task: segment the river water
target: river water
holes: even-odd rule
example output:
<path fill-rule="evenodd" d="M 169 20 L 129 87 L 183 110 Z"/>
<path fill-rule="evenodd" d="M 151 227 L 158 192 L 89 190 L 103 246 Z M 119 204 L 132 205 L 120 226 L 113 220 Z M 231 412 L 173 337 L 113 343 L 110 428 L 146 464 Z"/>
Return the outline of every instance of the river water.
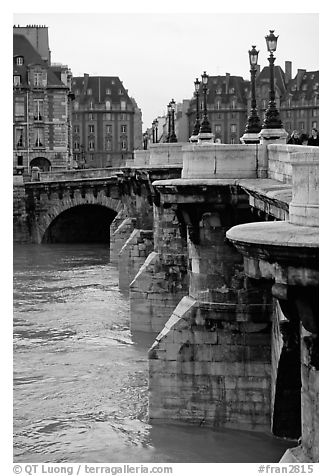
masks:
<path fill-rule="evenodd" d="M 140 463 L 163 462 L 277 462 L 291 443 L 263 434 L 228 430 L 219 431 L 191 426 L 150 425 L 147 420 L 148 395 L 147 390 L 147 351 L 154 336 L 137 337 L 131 334 L 129 324 L 129 299 L 118 291 L 118 271 L 110 262 L 109 249 L 107 245 L 20 245 L 14 248 L 14 462 L 85 462 L 100 463 L 133 462 Z"/>

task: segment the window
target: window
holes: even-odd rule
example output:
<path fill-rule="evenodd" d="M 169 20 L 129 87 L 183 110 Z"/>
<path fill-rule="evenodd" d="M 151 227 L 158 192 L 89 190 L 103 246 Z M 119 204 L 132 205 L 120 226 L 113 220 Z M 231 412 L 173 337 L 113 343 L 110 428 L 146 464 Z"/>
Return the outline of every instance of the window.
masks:
<path fill-rule="evenodd" d="M 95 142 L 92 140 L 90 140 L 89 143 L 89 150 L 94 150 L 95 148 Z"/>
<path fill-rule="evenodd" d="M 313 121 L 312 124 L 312 128 L 316 128 L 317 130 L 317 121 Z"/>
<path fill-rule="evenodd" d="M 221 109 L 221 105 L 220 101 L 217 101 L 216 105 L 216 109 L 219 110 Z"/>
<path fill-rule="evenodd" d="M 118 92 L 119 95 L 123 95 L 123 93 L 122 89 L 119 89 Z"/>
<path fill-rule="evenodd" d="M 126 150 L 127 148 L 127 141 L 123 140 L 122 142 L 121 140 L 121 148 L 122 150 Z"/>
<path fill-rule="evenodd" d="M 34 120 L 37 121 L 41 121 L 43 118 L 43 99 L 34 99 Z"/>
<path fill-rule="evenodd" d="M 231 106 L 234 110 L 236 107 L 236 101 L 237 100 L 233 99 L 231 105 Z"/>
<path fill-rule="evenodd" d="M 292 114 L 290 110 L 287 110 L 286 113 L 286 117 L 289 118 L 293 115 Z"/>
<path fill-rule="evenodd" d="M 73 130 L 74 133 L 79 134 L 80 132 L 80 127 L 78 125 L 74 125 Z"/>
<path fill-rule="evenodd" d="M 79 150 L 80 149 L 80 145 L 78 141 L 74 141 L 74 150 Z"/>
<path fill-rule="evenodd" d="M 110 113 L 106 113 L 105 115 L 104 113 L 104 119 L 107 120 L 111 120 L 112 118 Z"/>
<path fill-rule="evenodd" d="M 18 148 L 22 148 L 24 145 L 23 135 L 24 131 L 23 128 L 16 128 L 15 141 L 17 149 Z"/>
<path fill-rule="evenodd" d="M 121 110 L 126 110 L 126 101 L 122 101 L 122 99 L 120 105 Z"/>
<path fill-rule="evenodd" d="M 233 87 L 229 89 L 229 94 L 234 94 L 235 92 L 235 91 L 234 87 Z"/>
<path fill-rule="evenodd" d="M 216 134 L 220 134 L 221 132 L 221 125 L 215 125 L 215 132 Z"/>
<path fill-rule="evenodd" d="M 90 109 L 93 109 L 93 101 L 90 101 L 89 106 Z"/>
<path fill-rule="evenodd" d="M 304 122 L 299 122 L 299 129 L 302 130 L 304 129 Z"/>
<path fill-rule="evenodd" d="M 89 88 L 87 90 L 87 95 L 92 95 L 92 90 L 93 89 Z"/>
<path fill-rule="evenodd" d="M 261 103 L 261 105 L 262 109 L 266 109 L 267 105 L 266 107 L 266 102 L 267 102 L 264 98 Z"/>
<path fill-rule="evenodd" d="M 94 133 L 95 132 L 94 125 L 91 125 L 91 123 L 88 127 L 89 133 Z"/>
<path fill-rule="evenodd" d="M 111 103 L 108 99 L 105 103 L 105 106 L 107 110 L 110 110 L 111 108 Z"/>
<path fill-rule="evenodd" d="M 78 110 L 79 108 L 79 104 L 76 100 L 74 103 L 74 110 Z"/>
<path fill-rule="evenodd" d="M 74 96 L 79 96 L 80 94 L 80 90 L 76 89 L 74 94 L 76 95 Z"/>
<path fill-rule="evenodd" d="M 14 75 L 13 80 L 13 84 L 16 88 L 17 87 L 21 85 L 21 76 L 19 75 Z"/>
<path fill-rule="evenodd" d="M 127 114 L 123 113 L 119 116 L 122 118 L 120 119 L 124 121 L 127 120 Z"/>
<path fill-rule="evenodd" d="M 308 86 L 307 84 L 303 84 L 302 86 L 302 90 L 305 91 L 307 90 Z"/>
<path fill-rule="evenodd" d="M 235 139 L 233 138 L 231 138 L 231 144 L 235 144 Z"/>
<path fill-rule="evenodd" d="M 112 148 L 112 143 L 110 139 L 106 139 L 105 142 L 105 149 L 107 150 L 111 150 Z"/>
<path fill-rule="evenodd" d="M 34 132 L 34 146 L 37 147 L 43 147 L 43 133 L 42 129 L 37 128 Z"/>
<path fill-rule="evenodd" d="M 305 115 L 305 110 L 300 110 L 300 116 L 302 119 Z"/>
<path fill-rule="evenodd" d="M 127 131 L 127 125 L 121 125 L 121 133 L 126 133 Z"/>
<path fill-rule="evenodd" d="M 313 109 L 312 111 L 312 115 L 313 117 L 317 117 L 318 115 L 318 110 L 317 109 Z"/>
<path fill-rule="evenodd" d="M 94 121 L 94 114 L 93 113 L 89 113 L 88 118 L 88 120 L 92 121 L 93 119 Z"/>
<path fill-rule="evenodd" d="M 111 89 L 107 88 L 106 91 L 106 95 L 111 95 Z"/>
<path fill-rule="evenodd" d="M 15 99 L 15 103 L 14 110 L 15 118 L 24 118 L 25 113 L 24 106 L 24 98 L 22 97 L 20 97 Z"/>
<path fill-rule="evenodd" d="M 21 66 L 24 64 L 24 60 L 23 56 L 18 56 L 16 59 L 16 65 Z"/>
<path fill-rule="evenodd" d="M 33 85 L 37 87 L 41 87 L 42 85 L 42 73 L 40 72 L 35 72 L 33 76 Z"/>
<path fill-rule="evenodd" d="M 112 134 L 112 125 L 107 124 L 106 127 L 106 134 Z"/>
<path fill-rule="evenodd" d="M 231 124 L 231 133 L 236 133 L 237 131 L 237 125 L 235 124 Z"/>
<path fill-rule="evenodd" d="M 23 166 L 23 157 L 22 155 L 18 155 L 17 158 L 17 166 Z"/>
<path fill-rule="evenodd" d="M 219 87 L 216 91 L 217 96 L 218 95 L 221 95 L 222 93 L 222 91 Z"/>

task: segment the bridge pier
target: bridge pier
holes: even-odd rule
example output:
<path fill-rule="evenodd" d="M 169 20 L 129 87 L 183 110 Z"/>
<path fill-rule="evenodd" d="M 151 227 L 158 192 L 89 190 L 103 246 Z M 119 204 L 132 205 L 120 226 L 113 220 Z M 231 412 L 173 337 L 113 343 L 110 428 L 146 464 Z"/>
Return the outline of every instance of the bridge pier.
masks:
<path fill-rule="evenodd" d="M 156 185 L 164 200 L 177 202 L 178 214 L 181 218 L 180 229 L 187 233 L 189 263 L 188 267 L 189 285 L 188 295 L 183 298 L 173 312 L 149 352 L 149 417 L 151 421 L 181 421 L 216 427 L 239 428 L 263 431 L 270 428 L 271 358 L 271 303 L 264 285 L 258 290 L 253 287 L 250 279 L 245 277 L 242 257 L 225 239 L 227 230 L 235 223 L 248 222 L 251 218 L 248 197 L 237 188 L 232 180 L 212 185 L 202 181 L 199 185 L 175 180 L 170 185 L 159 181 Z"/>

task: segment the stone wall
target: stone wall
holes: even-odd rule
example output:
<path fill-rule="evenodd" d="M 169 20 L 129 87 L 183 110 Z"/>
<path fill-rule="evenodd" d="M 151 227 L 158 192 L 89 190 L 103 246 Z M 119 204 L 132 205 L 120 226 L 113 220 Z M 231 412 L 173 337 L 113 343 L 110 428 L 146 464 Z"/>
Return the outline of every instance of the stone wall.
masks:
<path fill-rule="evenodd" d="M 151 421 L 181 421 L 223 428 L 237 428 L 261 431 L 269 430 L 270 425 L 270 374 L 271 370 L 270 353 L 270 323 L 237 322 L 233 320 L 224 320 L 222 307 L 203 304 L 188 296 L 182 299 L 149 352 L 149 389 L 150 393 L 149 416 Z"/>

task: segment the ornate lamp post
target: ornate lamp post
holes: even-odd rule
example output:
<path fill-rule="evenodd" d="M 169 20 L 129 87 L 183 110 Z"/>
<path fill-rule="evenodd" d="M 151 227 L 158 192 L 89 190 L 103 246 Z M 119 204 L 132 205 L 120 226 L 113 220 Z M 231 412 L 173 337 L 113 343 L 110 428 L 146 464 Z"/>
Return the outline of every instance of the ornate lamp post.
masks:
<path fill-rule="evenodd" d="M 211 128 L 210 124 L 208 120 L 207 109 L 207 85 L 209 76 L 205 73 L 207 72 L 205 70 L 202 76 L 201 74 L 203 87 L 204 107 L 203 120 L 200 126 L 200 128 L 199 133 L 202 134 L 207 133 L 211 134 Z"/>
<path fill-rule="evenodd" d="M 148 140 L 148 135 L 146 131 L 143 135 L 143 149 L 146 150 L 147 150 Z"/>
<path fill-rule="evenodd" d="M 198 141 L 199 143 L 204 142 L 213 142 L 213 138 L 214 136 L 212 133 L 211 127 L 208 119 L 207 110 L 207 92 L 208 76 L 204 70 L 204 74 L 202 76 L 203 91 L 204 103 L 204 110 L 203 119 L 200 126 L 198 137 Z"/>
<path fill-rule="evenodd" d="M 274 30 L 270 30 L 270 34 L 265 37 L 268 51 L 271 53 L 268 59 L 270 64 L 270 97 L 268 107 L 265 112 L 265 116 L 263 124 L 263 129 L 280 129 L 283 127 L 275 101 L 274 73 L 274 64 L 275 58 L 273 54 L 276 50 L 277 46 L 278 35 L 277 38 L 274 34 Z"/>
<path fill-rule="evenodd" d="M 155 126 L 154 130 L 155 132 L 155 143 L 158 143 L 158 121 L 156 118 L 154 122 Z"/>
<path fill-rule="evenodd" d="M 170 143 L 174 143 L 177 142 L 177 138 L 175 132 L 175 102 L 173 98 L 171 102 L 170 101 L 171 109 L 171 132 L 169 140 Z"/>
<path fill-rule="evenodd" d="M 170 142 L 171 130 L 171 115 L 172 107 L 171 102 L 170 102 L 167 107 L 168 125 L 168 134 L 165 142 L 169 143 Z"/>
<path fill-rule="evenodd" d="M 251 76 L 251 109 L 246 126 L 245 130 L 245 134 L 257 134 L 260 132 L 261 128 L 259 116 L 258 117 L 256 106 L 256 97 L 255 78 L 257 70 L 256 67 L 257 67 L 258 57 L 259 51 L 256 50 L 256 46 L 252 46 L 252 50 L 248 51 L 249 55 L 249 60 L 251 68 L 250 70 Z M 258 137 L 257 138 L 257 142 L 259 142 Z"/>
<path fill-rule="evenodd" d="M 191 142 L 197 142 L 198 140 L 198 135 L 200 131 L 200 127 L 199 110 L 199 92 L 200 82 L 197 77 L 194 83 L 195 88 L 196 104 L 196 118 L 193 131 L 191 136 L 190 139 Z"/>

